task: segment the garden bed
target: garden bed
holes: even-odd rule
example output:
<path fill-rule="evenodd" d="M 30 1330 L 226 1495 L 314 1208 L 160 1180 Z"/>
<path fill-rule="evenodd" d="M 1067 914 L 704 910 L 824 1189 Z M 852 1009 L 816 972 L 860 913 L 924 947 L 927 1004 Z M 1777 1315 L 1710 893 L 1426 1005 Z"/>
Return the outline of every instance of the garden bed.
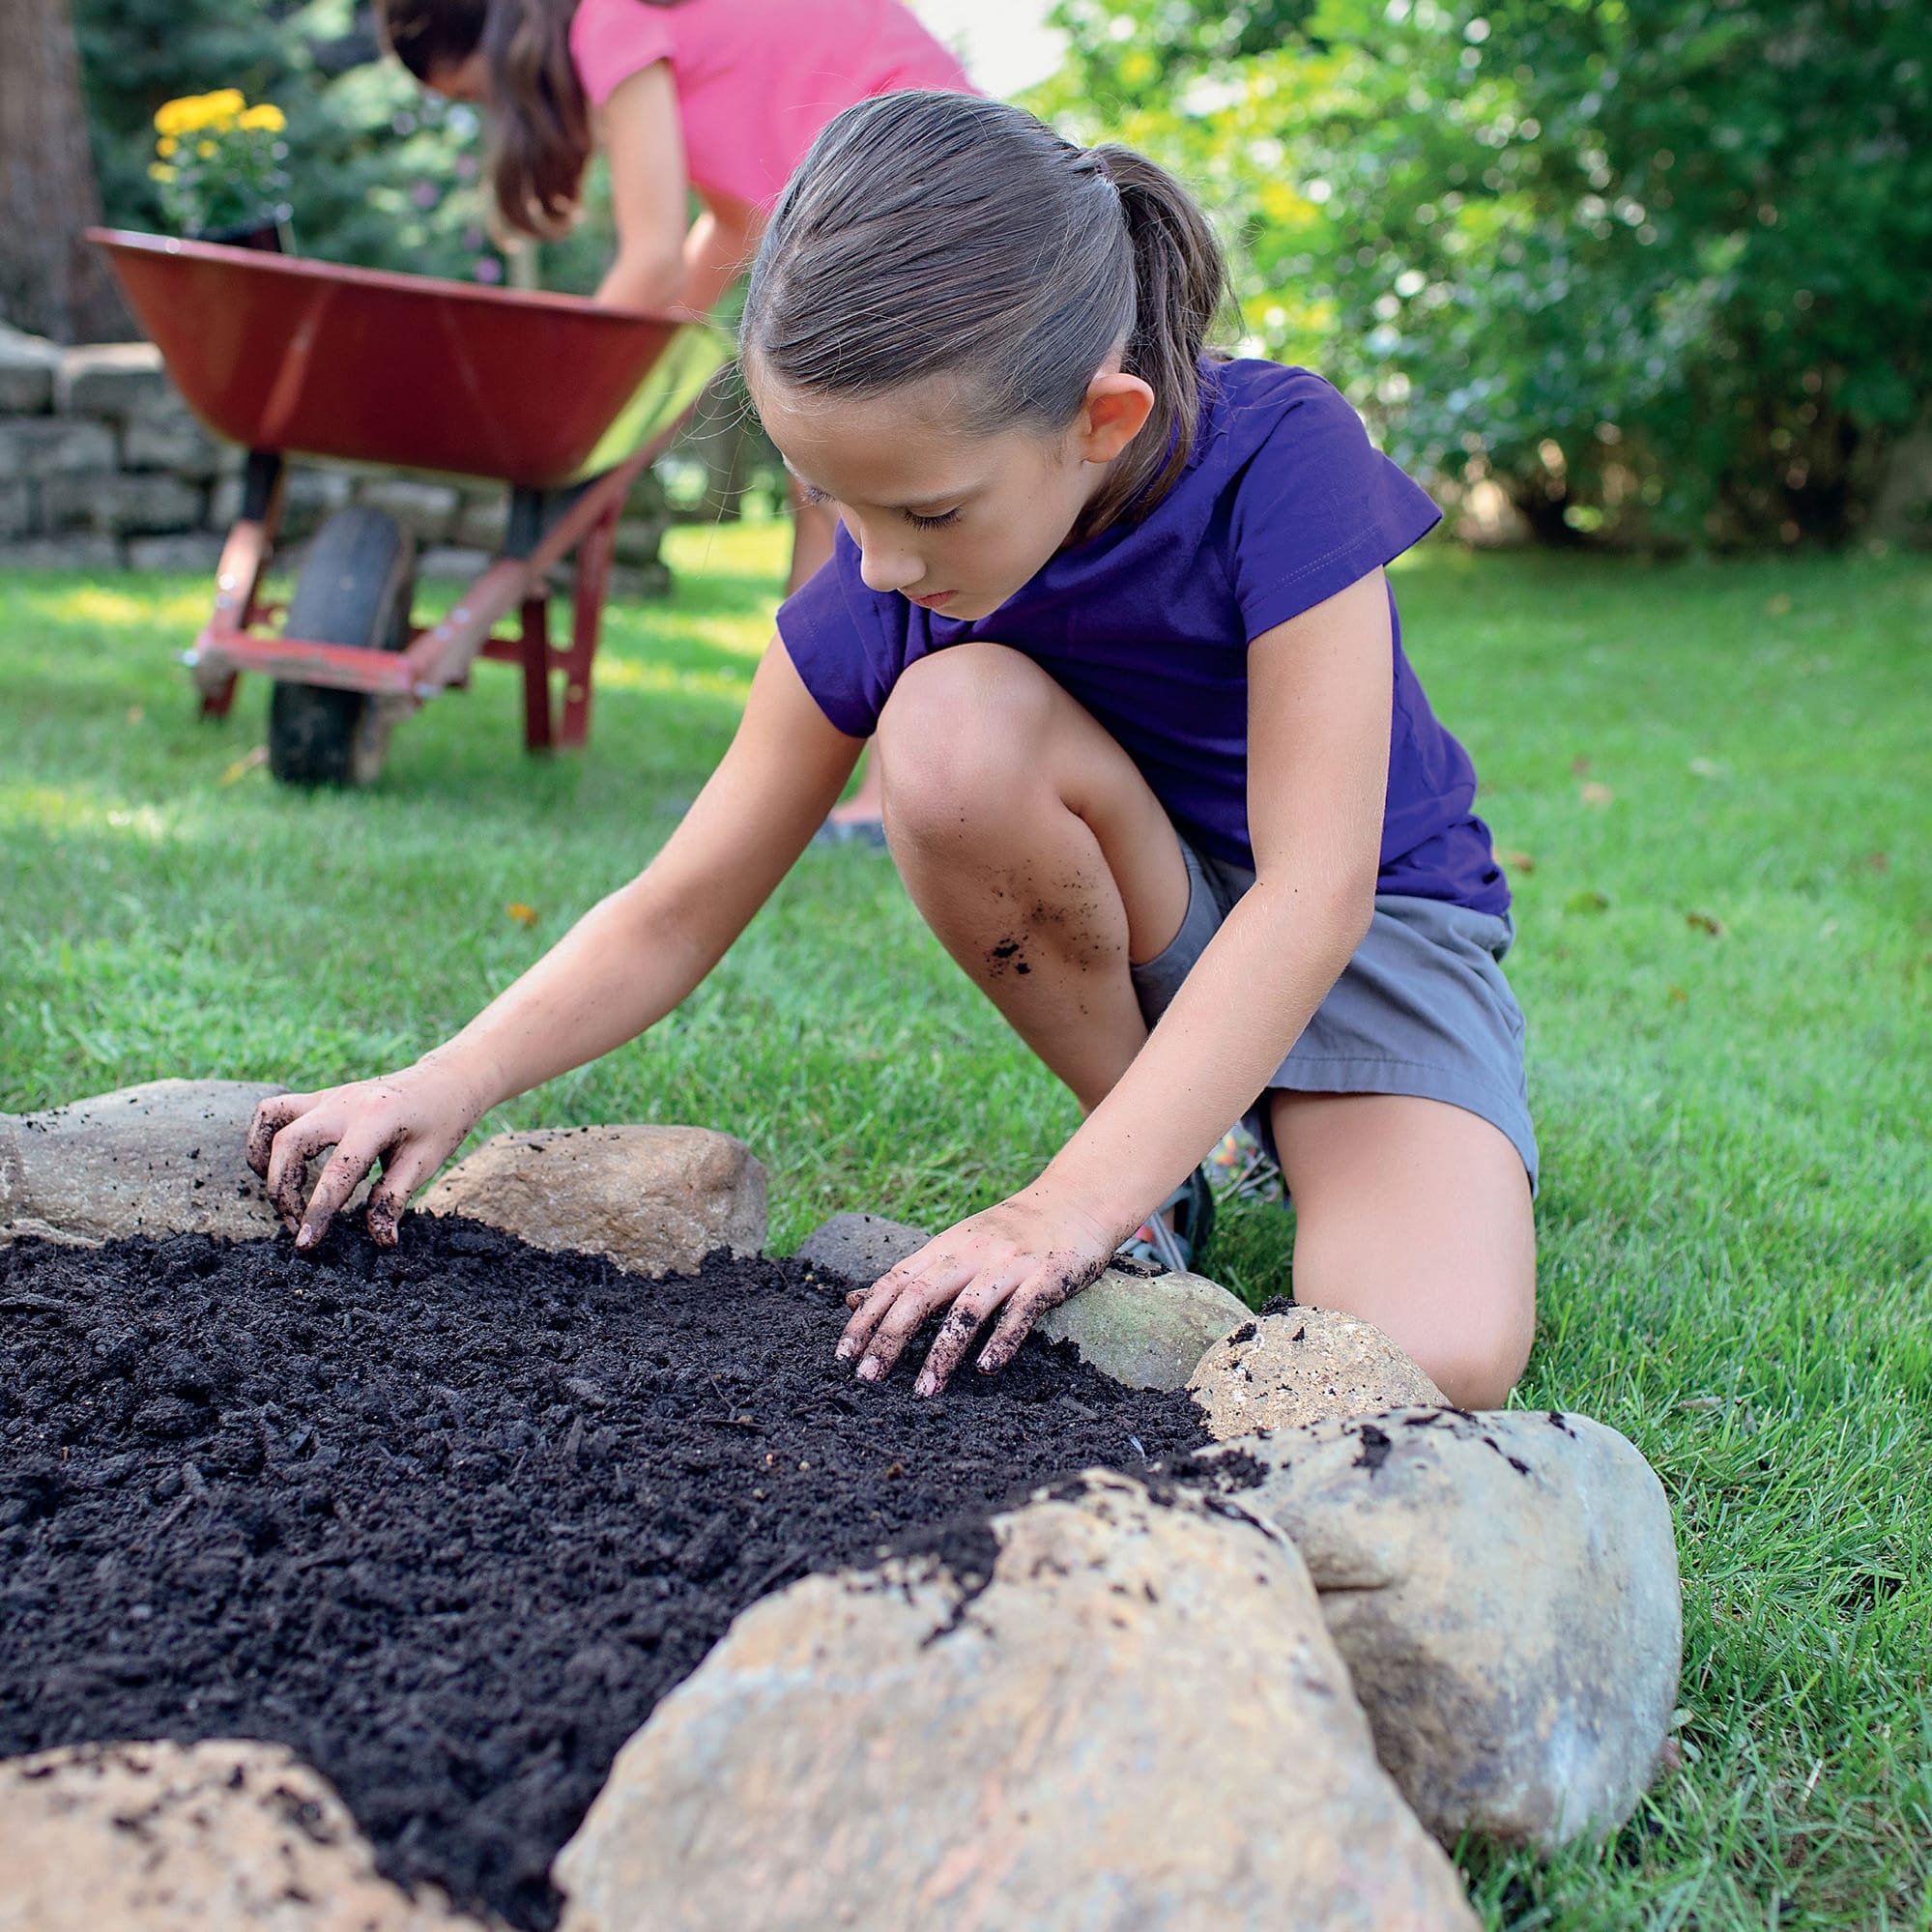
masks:
<path fill-rule="evenodd" d="M 882 1388 L 864 1388 L 831 1358 L 845 1306 L 797 1262 L 712 1258 L 698 1277 L 648 1283 L 593 1256 L 543 1253 L 474 1223 L 418 1217 L 389 1253 L 343 1228 L 309 1260 L 279 1241 L 231 1245 L 196 1235 L 72 1250 L 26 1240 L 0 1254 L 0 1758 L 100 1738 L 259 1738 L 286 1743 L 335 1783 L 393 1878 L 430 1881 L 526 1928 L 555 1921 L 549 1863 L 600 1787 L 615 1752 L 749 1603 L 808 1572 L 859 1561 L 1066 1470 L 1102 1463 L 1129 1469 L 1202 1443 L 1200 1417 L 1186 1395 L 1124 1389 L 1057 1348 L 1031 1342 L 997 1379 L 966 1373 L 937 1403 L 913 1397 L 909 1365 Z"/>

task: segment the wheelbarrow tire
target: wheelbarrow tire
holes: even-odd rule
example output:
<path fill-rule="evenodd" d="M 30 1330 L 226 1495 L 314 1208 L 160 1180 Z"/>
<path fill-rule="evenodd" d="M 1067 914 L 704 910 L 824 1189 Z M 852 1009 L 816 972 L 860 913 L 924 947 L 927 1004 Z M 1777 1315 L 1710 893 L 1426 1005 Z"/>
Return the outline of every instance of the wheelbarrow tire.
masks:
<path fill-rule="evenodd" d="M 414 538 L 388 513 L 360 506 L 338 510 L 326 521 L 311 544 L 287 612 L 285 631 L 291 638 L 400 651 L 407 646 L 416 560 Z M 297 786 L 366 787 L 379 775 L 388 748 L 393 713 L 372 694 L 278 680 L 274 686 L 269 714 L 270 768 L 276 781 Z"/>

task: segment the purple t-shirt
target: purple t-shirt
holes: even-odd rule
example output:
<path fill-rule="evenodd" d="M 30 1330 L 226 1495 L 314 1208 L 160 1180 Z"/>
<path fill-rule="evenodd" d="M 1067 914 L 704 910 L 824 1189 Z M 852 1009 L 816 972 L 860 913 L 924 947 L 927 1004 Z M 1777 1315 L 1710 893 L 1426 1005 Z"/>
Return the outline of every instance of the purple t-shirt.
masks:
<path fill-rule="evenodd" d="M 953 620 L 862 585 L 857 547 L 841 526 L 832 561 L 780 608 L 777 626 L 801 679 L 833 726 L 851 736 L 870 736 L 898 676 L 931 651 L 977 640 L 995 641 L 1028 655 L 1088 710 L 1126 750 L 1173 820 L 1200 851 L 1253 870 L 1247 816 L 1247 647 L 1256 637 L 1335 594 L 1416 543 L 1440 518 L 1430 499 L 1370 443 L 1362 422 L 1335 388 L 1311 372 L 1256 360 L 1202 365 L 1201 422 L 1186 471 L 1151 514 L 1064 549 L 992 616 Z M 1504 912 L 1511 899 L 1486 829 L 1472 814 L 1477 780 L 1465 751 L 1435 718 L 1403 652 L 1396 620 L 1390 768 L 1377 889 Z"/>

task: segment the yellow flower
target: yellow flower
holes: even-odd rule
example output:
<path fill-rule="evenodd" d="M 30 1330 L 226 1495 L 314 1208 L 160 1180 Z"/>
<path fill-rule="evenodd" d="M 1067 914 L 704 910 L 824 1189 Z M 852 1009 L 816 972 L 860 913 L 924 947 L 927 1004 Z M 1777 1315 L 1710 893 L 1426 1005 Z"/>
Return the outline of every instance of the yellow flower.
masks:
<path fill-rule="evenodd" d="M 219 153 L 218 145 L 215 140 L 204 139 L 197 143 L 196 152 L 202 159 L 212 159 Z"/>
<path fill-rule="evenodd" d="M 167 183 L 175 178 L 177 170 L 173 167 L 158 161 L 149 165 L 148 172 L 149 176 L 158 183 Z"/>
<path fill-rule="evenodd" d="M 239 117 L 239 126 L 245 130 L 279 132 L 284 130 L 286 124 L 282 110 L 271 103 L 262 103 L 245 111 Z"/>
<path fill-rule="evenodd" d="M 155 127 L 160 134 L 179 136 L 211 129 L 218 131 L 235 121 L 244 112 L 245 101 L 240 90 L 230 88 L 200 96 L 182 97 L 164 103 L 155 114 Z"/>
<path fill-rule="evenodd" d="M 163 135 L 157 142 L 158 153 L 164 159 L 173 156 L 179 148 L 179 139 L 172 135 Z"/>

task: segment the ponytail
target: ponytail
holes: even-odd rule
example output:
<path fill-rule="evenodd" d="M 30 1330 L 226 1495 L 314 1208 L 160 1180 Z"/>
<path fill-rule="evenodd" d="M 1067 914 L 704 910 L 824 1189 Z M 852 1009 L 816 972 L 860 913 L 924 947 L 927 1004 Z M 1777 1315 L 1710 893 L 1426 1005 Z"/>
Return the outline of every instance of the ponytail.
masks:
<path fill-rule="evenodd" d="M 1134 151 L 1109 143 L 1088 151 L 1095 167 L 1116 188 L 1133 258 L 1135 319 L 1123 358 L 1123 370 L 1148 383 L 1156 399 L 1147 424 L 1088 508 L 1087 523 L 1094 531 L 1107 526 L 1145 492 L 1145 509 L 1161 502 L 1189 464 L 1199 418 L 1199 363 L 1210 332 L 1229 298 L 1228 273 L 1217 239 L 1197 205 L 1174 177 Z"/>
<path fill-rule="evenodd" d="M 493 133 L 489 174 L 499 220 L 508 230 L 536 239 L 553 239 L 567 231 L 577 215 L 583 177 L 591 150 L 590 108 L 571 52 L 568 36 L 579 0 L 376 0 L 377 28 L 385 43 L 420 82 L 432 83 L 437 70 L 456 66 L 480 50 L 486 60 Z M 644 0 L 644 4 L 672 8 L 685 0 Z"/>
<path fill-rule="evenodd" d="M 971 96 L 911 91 L 879 97 L 849 108 L 826 126 L 777 204 L 755 261 L 741 323 L 742 357 L 792 389 L 860 397 L 943 374 L 957 385 L 964 431 L 981 435 L 1023 424 L 1059 434 L 1079 416 L 1091 377 L 1115 354 L 1155 391 L 1151 418 L 1095 496 L 1076 533 L 1082 537 L 1155 507 L 1189 463 L 1199 418 L 1199 357 L 1227 294 L 1226 267 L 1208 223 L 1177 181 L 1123 147 L 1076 148 L 1023 109 Z"/>
<path fill-rule="evenodd" d="M 498 214 L 507 229 L 545 240 L 565 233 L 576 216 L 583 176 L 591 149 L 589 106 L 569 47 L 569 27 L 577 0 L 491 0 L 481 45 L 489 68 L 493 130 L 490 174 Z"/>

